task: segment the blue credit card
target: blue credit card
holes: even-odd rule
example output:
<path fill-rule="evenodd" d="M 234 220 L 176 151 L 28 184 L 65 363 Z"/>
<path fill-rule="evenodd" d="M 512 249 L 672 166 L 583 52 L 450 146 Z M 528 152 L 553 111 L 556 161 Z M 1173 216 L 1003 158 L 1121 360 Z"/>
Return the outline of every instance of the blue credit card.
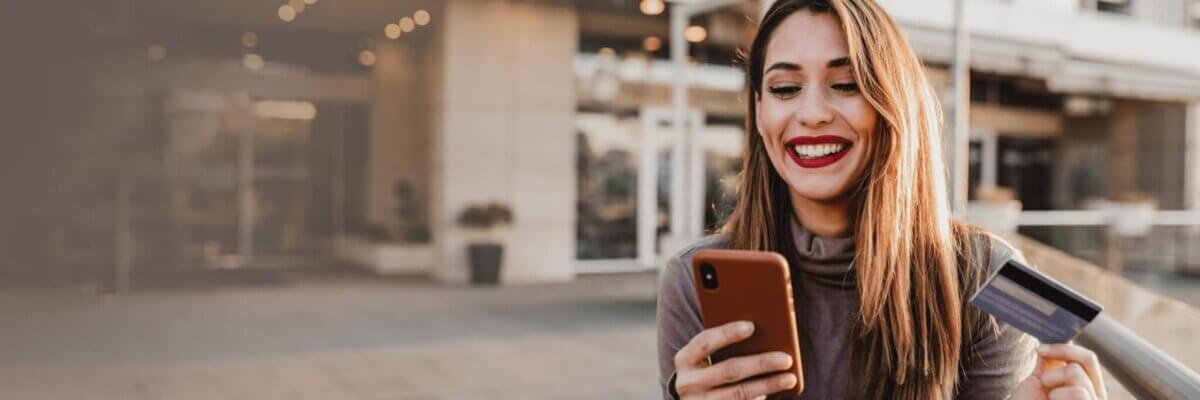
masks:
<path fill-rule="evenodd" d="M 1003 322 L 1037 338 L 1043 343 L 1065 343 L 1075 338 L 1102 310 L 1102 306 L 1051 278 L 1019 262 L 1010 260 L 995 273 L 970 299 L 971 303 Z"/>

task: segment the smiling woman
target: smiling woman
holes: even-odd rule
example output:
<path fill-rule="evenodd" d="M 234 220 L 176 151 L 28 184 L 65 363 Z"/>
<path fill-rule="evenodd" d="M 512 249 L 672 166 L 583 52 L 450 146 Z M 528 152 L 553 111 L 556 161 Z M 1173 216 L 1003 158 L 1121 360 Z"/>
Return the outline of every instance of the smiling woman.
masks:
<path fill-rule="evenodd" d="M 837 21 L 828 14 L 798 13 L 784 20 L 777 28 L 777 39 L 768 43 L 763 63 L 767 66 L 761 78 L 767 95 L 758 94 L 756 122 L 773 166 L 799 197 L 793 197 L 793 201 L 829 201 L 840 195 L 850 193 L 845 189 L 852 181 L 851 177 L 861 176 L 866 164 L 866 149 L 878 120 L 878 114 L 865 96 L 861 95 L 848 56 L 848 47 Z M 839 236 L 846 233 L 811 227 L 824 236 Z"/>
<path fill-rule="evenodd" d="M 1090 351 L 1068 344 L 1062 352 L 1042 353 L 1042 358 L 1062 361 L 1066 367 L 1035 369 L 1034 340 L 965 304 L 965 300 L 996 267 L 1021 255 L 1002 240 L 951 218 L 945 188 L 945 171 L 940 155 L 940 105 L 915 53 L 892 19 L 872 0 L 776 0 L 766 13 L 747 56 L 747 131 L 744 161 L 736 208 L 718 234 L 682 252 L 666 266 L 659 302 L 659 353 L 665 395 L 684 398 L 747 398 L 779 392 L 805 381 L 802 398 L 938 399 L 1051 398 L 1105 398 L 1098 365 Z M 704 360 L 714 351 L 747 338 L 754 329 L 738 323 L 703 329 L 689 265 L 696 251 L 709 247 L 782 253 L 790 265 L 802 360 L 793 360 L 781 353 L 752 354 L 711 364 Z M 802 364 L 803 378 L 785 373 L 794 361 Z"/>

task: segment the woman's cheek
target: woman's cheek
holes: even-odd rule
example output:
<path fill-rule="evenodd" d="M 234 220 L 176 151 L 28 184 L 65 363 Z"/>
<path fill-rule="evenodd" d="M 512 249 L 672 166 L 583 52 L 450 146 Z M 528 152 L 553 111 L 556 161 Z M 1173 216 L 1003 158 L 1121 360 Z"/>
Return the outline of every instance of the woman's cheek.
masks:
<path fill-rule="evenodd" d="M 758 130 L 768 154 L 768 158 L 775 170 L 780 174 L 784 174 L 786 160 L 782 159 L 783 155 L 782 132 L 783 125 L 780 123 L 780 119 L 777 108 L 767 102 L 771 100 L 764 100 L 758 109 L 759 115 L 758 122 Z"/>
<path fill-rule="evenodd" d="M 854 116 L 853 120 L 856 122 L 854 128 L 859 134 L 861 140 L 869 140 L 869 136 L 875 129 L 879 114 L 861 94 L 854 97 L 854 102 L 852 112 Z"/>
<path fill-rule="evenodd" d="M 775 148 L 779 148 L 781 141 L 782 132 L 785 125 L 784 122 L 786 115 L 777 104 L 772 104 L 774 100 L 768 100 L 763 102 L 764 108 L 760 109 L 761 116 L 760 121 L 760 132 L 763 136 L 764 140 L 769 143 Z"/>

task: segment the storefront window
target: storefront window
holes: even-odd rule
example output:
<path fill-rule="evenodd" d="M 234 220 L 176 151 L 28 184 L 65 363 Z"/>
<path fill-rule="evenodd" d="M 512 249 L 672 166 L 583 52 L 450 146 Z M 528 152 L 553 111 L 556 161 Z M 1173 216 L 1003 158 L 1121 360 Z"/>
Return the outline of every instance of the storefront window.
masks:
<path fill-rule="evenodd" d="M 623 116 L 611 113 L 580 112 L 577 119 L 578 159 L 577 258 L 582 259 L 631 259 L 636 257 L 638 173 L 640 166 L 642 121 L 635 115 Z M 740 170 L 743 135 L 742 127 L 732 124 L 709 124 L 704 127 L 701 135 L 705 158 L 704 223 L 706 230 L 714 229 L 733 208 L 733 193 L 737 184 L 737 175 Z M 656 235 L 660 237 L 669 230 L 671 162 L 671 131 L 668 125 L 657 130 L 656 160 L 657 182 L 656 187 L 657 221 Z"/>

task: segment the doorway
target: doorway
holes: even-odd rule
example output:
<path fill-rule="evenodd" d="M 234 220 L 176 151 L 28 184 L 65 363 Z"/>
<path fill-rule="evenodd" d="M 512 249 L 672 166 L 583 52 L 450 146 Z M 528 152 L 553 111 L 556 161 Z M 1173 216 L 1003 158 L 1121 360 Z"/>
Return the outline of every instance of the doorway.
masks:
<path fill-rule="evenodd" d="M 350 195 L 363 188 L 355 183 L 362 174 L 352 161 L 362 159 L 353 137 L 365 135 L 366 105 L 350 102 L 317 102 L 299 99 L 255 98 L 245 94 L 178 90 L 166 97 L 163 177 L 168 193 L 169 235 L 176 251 L 174 258 L 186 266 L 214 269 L 261 267 L 302 266 L 326 261 L 335 236 L 357 218 L 346 211 L 362 208 L 346 206 L 363 197 Z"/>

